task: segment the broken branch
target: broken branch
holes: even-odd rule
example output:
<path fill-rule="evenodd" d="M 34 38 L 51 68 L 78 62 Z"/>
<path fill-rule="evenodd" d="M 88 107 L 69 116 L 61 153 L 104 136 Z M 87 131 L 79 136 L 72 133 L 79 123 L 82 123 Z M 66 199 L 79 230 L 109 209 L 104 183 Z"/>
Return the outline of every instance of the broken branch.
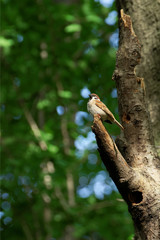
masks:
<path fill-rule="evenodd" d="M 126 162 L 125 160 L 119 151 L 116 145 L 106 130 L 101 120 L 100 121 L 98 114 L 94 115 L 94 120 L 92 128 L 92 131 L 95 133 L 98 146 L 98 149 L 101 156 L 103 162 L 109 172 L 110 175 L 116 184 L 116 186 L 119 182 L 120 181 L 121 183 L 128 180 L 129 174 L 132 170 Z"/>

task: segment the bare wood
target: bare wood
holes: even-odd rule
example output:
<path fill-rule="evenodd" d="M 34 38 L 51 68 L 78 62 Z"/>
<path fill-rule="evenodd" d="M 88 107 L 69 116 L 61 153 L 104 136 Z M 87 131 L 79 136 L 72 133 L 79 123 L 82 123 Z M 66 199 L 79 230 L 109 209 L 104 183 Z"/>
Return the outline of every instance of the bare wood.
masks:
<path fill-rule="evenodd" d="M 119 179 L 121 182 L 128 177 L 129 172 L 132 171 L 132 170 L 126 162 L 124 158 L 123 158 L 116 145 L 106 130 L 98 114 L 94 115 L 94 120 L 92 128 L 92 131 L 95 133 L 99 151 L 103 161 L 105 165 L 109 172 L 110 173 L 112 174 L 112 178 L 116 181 L 117 177 L 119 182 Z"/>

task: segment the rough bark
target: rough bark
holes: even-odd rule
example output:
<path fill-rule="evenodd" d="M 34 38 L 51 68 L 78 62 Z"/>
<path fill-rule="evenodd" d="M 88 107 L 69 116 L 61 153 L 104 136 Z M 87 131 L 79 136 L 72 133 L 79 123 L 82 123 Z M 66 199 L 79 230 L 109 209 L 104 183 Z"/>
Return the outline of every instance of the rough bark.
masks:
<path fill-rule="evenodd" d="M 160 1 L 156 0 L 152 1 L 153 0 L 117 0 L 118 12 L 121 9 L 123 9 L 125 13 L 130 15 L 132 20 L 134 30 L 142 46 L 141 53 L 141 62 L 136 68 L 137 76 L 143 77 L 145 81 L 146 91 L 146 96 L 147 106 L 150 116 L 155 144 L 160 156 L 160 123 L 159 125 L 160 119 Z"/>
<path fill-rule="evenodd" d="M 135 71 L 135 67 L 140 63 L 141 55 L 141 46 L 138 39 L 133 30 L 131 20 L 129 16 L 124 14 L 122 9 L 121 11 L 120 26 L 120 36 L 119 49 L 117 53 L 116 67 L 113 78 L 116 82 L 118 93 L 120 118 L 124 127 L 124 135 L 117 139 L 116 145 L 109 135 L 100 119 L 95 114 L 92 129 L 96 136 L 98 146 L 101 157 L 109 173 L 127 204 L 135 225 L 135 240 L 156 240 L 160 239 L 160 216 L 159 212 L 160 208 L 160 159 L 158 158 L 153 139 L 148 111 L 146 104 L 146 98 L 143 78 L 137 77 Z"/>

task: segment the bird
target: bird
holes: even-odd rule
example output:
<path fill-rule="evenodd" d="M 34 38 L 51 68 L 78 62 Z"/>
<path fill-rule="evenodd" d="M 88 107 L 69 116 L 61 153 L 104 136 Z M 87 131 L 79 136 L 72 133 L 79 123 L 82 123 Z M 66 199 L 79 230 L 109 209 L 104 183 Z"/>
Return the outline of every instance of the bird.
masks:
<path fill-rule="evenodd" d="M 102 102 L 97 94 L 93 93 L 91 94 L 89 94 L 89 100 L 87 104 L 87 109 L 89 113 L 93 116 L 96 114 L 97 114 L 101 117 L 102 121 L 103 121 L 107 122 L 111 124 L 114 123 L 123 130 L 124 130 L 124 127 L 116 120 L 114 116 L 104 103 Z"/>

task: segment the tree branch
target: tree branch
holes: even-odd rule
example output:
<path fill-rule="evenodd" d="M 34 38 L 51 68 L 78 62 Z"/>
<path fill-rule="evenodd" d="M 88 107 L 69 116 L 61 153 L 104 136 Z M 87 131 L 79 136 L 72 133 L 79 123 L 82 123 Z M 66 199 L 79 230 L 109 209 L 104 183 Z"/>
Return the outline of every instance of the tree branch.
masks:
<path fill-rule="evenodd" d="M 123 184 L 128 185 L 134 175 L 134 171 L 133 170 L 127 163 L 119 151 L 116 145 L 106 130 L 102 122 L 97 114 L 94 115 L 94 120 L 92 128 L 92 131 L 95 133 L 98 146 L 98 148 L 101 158 L 109 173 L 125 200 L 127 200 L 125 195 L 123 191 Z"/>
<path fill-rule="evenodd" d="M 64 153 L 68 156 L 69 156 L 70 152 L 71 145 L 70 138 L 67 126 L 67 120 L 65 118 L 61 118 L 61 130 L 63 145 L 64 149 Z M 75 193 L 74 182 L 73 173 L 72 175 L 71 171 L 67 170 L 66 173 L 66 179 L 68 195 L 68 203 L 71 207 L 75 206 Z M 60 80 L 58 74 L 56 77 L 56 81 L 57 89 L 59 92 L 63 90 L 63 86 Z"/>
<path fill-rule="evenodd" d="M 27 240 L 33 240 L 32 232 L 31 231 L 28 225 L 25 220 L 22 219 L 21 225 L 24 232 Z"/>
<path fill-rule="evenodd" d="M 24 113 L 25 116 L 35 137 L 38 141 L 40 148 L 44 151 L 48 150 L 47 149 L 47 144 L 41 139 L 41 135 L 40 130 L 38 127 L 38 126 L 34 120 L 31 114 L 27 108 L 22 104 L 22 103 L 21 101 L 21 105 L 23 109 Z"/>
<path fill-rule="evenodd" d="M 69 207 L 69 206 L 65 198 L 64 197 L 64 196 L 60 188 L 58 187 L 56 187 L 55 190 L 55 194 L 56 196 L 59 200 L 61 204 L 61 205 L 65 211 L 67 211 Z"/>

